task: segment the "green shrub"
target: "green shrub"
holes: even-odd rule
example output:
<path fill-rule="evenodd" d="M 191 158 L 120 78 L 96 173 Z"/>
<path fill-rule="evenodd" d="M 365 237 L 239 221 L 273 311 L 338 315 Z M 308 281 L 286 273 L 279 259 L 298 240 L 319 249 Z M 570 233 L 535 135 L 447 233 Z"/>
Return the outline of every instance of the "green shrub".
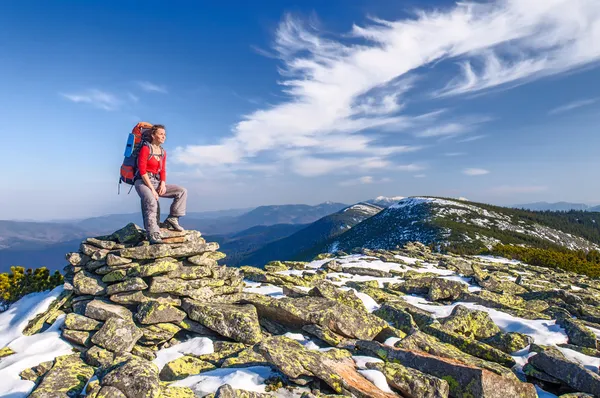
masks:
<path fill-rule="evenodd" d="M 0 274 L 0 309 L 6 308 L 12 303 L 18 300 L 22 297 L 30 293 L 43 291 L 51 289 L 63 283 L 63 277 L 58 270 L 51 275 L 49 270 L 45 267 L 38 268 L 34 270 L 30 268 L 26 270 L 23 266 L 12 266 L 10 272 Z"/>

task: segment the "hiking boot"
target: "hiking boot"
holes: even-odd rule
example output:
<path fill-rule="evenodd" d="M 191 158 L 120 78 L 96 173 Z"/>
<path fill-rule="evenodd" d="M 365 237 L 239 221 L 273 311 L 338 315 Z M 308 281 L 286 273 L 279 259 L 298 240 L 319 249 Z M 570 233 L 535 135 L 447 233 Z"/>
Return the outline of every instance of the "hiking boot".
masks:
<path fill-rule="evenodd" d="M 163 242 L 162 239 L 160 232 L 154 232 L 149 235 L 149 242 L 152 244 L 159 244 Z"/>
<path fill-rule="evenodd" d="M 165 224 L 175 230 L 179 232 L 182 232 L 186 230 L 182 227 L 180 225 L 178 221 L 178 217 L 169 216 L 165 221 Z"/>

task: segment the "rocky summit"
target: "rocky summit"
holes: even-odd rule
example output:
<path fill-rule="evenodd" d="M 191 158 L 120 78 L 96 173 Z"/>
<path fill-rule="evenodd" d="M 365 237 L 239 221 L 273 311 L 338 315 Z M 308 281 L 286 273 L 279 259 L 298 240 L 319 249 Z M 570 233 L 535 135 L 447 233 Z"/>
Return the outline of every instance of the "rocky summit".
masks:
<path fill-rule="evenodd" d="M 542 268 L 498 258 L 437 254 L 418 242 L 391 250 L 362 249 L 354 253 L 321 254 L 311 262 L 273 261 L 261 269 L 252 267 L 233 268 L 217 264 L 224 256 L 216 243 L 206 242 L 198 231 L 166 232 L 163 244 L 149 245 L 141 228 L 130 224 L 110 235 L 86 239 L 78 252 L 68 253 L 64 290 L 45 310 L 38 313 L 23 330 L 23 335 L 43 334 L 59 325 L 61 339 L 70 343 L 72 353 L 55 357 L 19 372 L 22 379 L 31 381 L 31 398 L 86 397 L 94 398 L 223 397 L 481 397 L 494 398 L 552 396 L 575 397 L 600 396 L 600 344 L 600 282 L 589 277 Z M 0 366 L 20 353 L 8 347 L 0 350 Z"/>

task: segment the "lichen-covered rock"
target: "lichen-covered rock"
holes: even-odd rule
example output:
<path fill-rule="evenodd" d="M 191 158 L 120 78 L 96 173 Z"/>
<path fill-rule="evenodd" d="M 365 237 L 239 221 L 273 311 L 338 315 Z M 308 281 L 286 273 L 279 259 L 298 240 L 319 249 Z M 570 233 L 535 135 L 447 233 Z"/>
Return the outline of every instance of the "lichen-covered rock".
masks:
<path fill-rule="evenodd" d="M 156 359 L 156 352 L 150 347 L 144 347 L 137 344 L 133 347 L 131 353 L 134 355 L 138 356 L 147 360 L 152 361 Z"/>
<path fill-rule="evenodd" d="M 367 311 L 361 299 L 357 297 L 353 291 L 344 291 L 338 288 L 329 281 L 322 280 L 315 283 L 315 287 L 308 292 L 309 296 L 324 297 L 334 300 L 342 304 L 361 311 Z"/>
<path fill-rule="evenodd" d="M 152 324 L 172 322 L 176 323 L 180 322 L 186 317 L 186 313 L 169 304 L 161 303 L 157 301 L 149 301 L 139 305 L 137 309 L 136 318 L 140 323 L 147 325 Z"/>
<path fill-rule="evenodd" d="M 32 335 L 40 331 L 44 326 L 47 320 L 55 317 L 56 312 L 60 310 L 73 296 L 73 291 L 64 289 L 60 294 L 55 300 L 50 303 L 47 310 L 37 315 L 31 320 L 30 320 L 25 328 L 24 328 L 22 333 L 27 336 Z"/>
<path fill-rule="evenodd" d="M 537 398 L 536 388 L 531 384 L 521 382 L 510 370 L 501 366 L 502 370 L 500 374 L 481 368 L 463 363 L 459 360 L 435 356 L 422 352 L 390 347 L 371 341 L 359 341 L 356 346 L 364 352 L 379 357 L 387 362 L 394 362 L 420 371 L 447 381 L 450 391 L 450 396 L 463 397 L 502 398 L 510 397 Z"/>
<path fill-rule="evenodd" d="M 86 351 L 85 356 L 86 362 L 91 365 L 97 367 L 103 368 L 107 368 L 113 363 L 115 354 L 112 352 L 97 346 L 94 346 Z"/>
<path fill-rule="evenodd" d="M 333 349 L 325 353 L 306 349 L 299 343 L 284 336 L 276 336 L 265 340 L 258 347 L 259 352 L 283 373 L 291 379 L 297 379 L 309 377 L 316 377 L 320 379 L 338 393 L 346 393 L 355 396 L 378 398 L 385 398 L 398 397 L 394 394 L 382 391 L 357 371 L 348 351 Z"/>
<path fill-rule="evenodd" d="M 47 361 L 39 364 L 31 368 L 26 369 L 19 373 L 19 376 L 24 380 L 28 380 L 33 382 L 37 385 L 39 384 L 44 376 L 54 365 L 54 361 Z"/>
<path fill-rule="evenodd" d="M 500 332 L 499 328 L 489 316 L 487 312 L 476 310 L 472 310 L 462 305 L 457 305 L 453 310 L 450 316 L 439 320 L 445 330 L 449 330 L 458 334 L 475 339 L 481 339 L 490 337 Z"/>
<path fill-rule="evenodd" d="M 272 398 L 275 396 L 271 394 L 261 393 L 251 391 L 241 390 L 240 389 L 234 390 L 229 384 L 225 384 L 220 386 L 215 393 L 214 398 Z"/>
<path fill-rule="evenodd" d="M 377 370 L 384 374 L 389 385 L 393 388 L 401 392 L 403 396 L 425 398 L 447 398 L 449 394 L 449 386 L 447 381 L 421 372 L 415 369 L 409 368 L 397 363 L 376 363 L 373 362 L 365 364 L 367 368 Z"/>
<path fill-rule="evenodd" d="M 136 291 L 134 292 L 127 292 L 115 294 L 110 296 L 109 299 L 114 302 L 119 304 L 130 305 L 135 305 L 143 303 L 150 301 L 156 301 L 160 303 L 173 305 L 174 306 L 181 306 L 181 299 L 175 296 L 172 296 L 166 293 L 151 293 L 147 291 Z"/>
<path fill-rule="evenodd" d="M 142 242 L 145 238 L 145 233 L 143 229 L 133 223 L 129 223 L 124 227 L 116 231 L 107 238 L 120 243 L 131 244 L 136 244 Z"/>
<path fill-rule="evenodd" d="M 144 281 L 144 280 L 138 277 L 128 278 L 120 282 L 110 285 L 106 289 L 106 294 L 111 295 L 117 294 L 119 293 L 135 291 L 139 291 L 147 289 L 148 285 Z"/>
<path fill-rule="evenodd" d="M 8 347 L 3 347 L 5 348 L 0 349 L 0 358 L 2 358 L 15 354 L 15 353 L 12 349 Z"/>
<path fill-rule="evenodd" d="M 596 335 L 593 331 L 589 329 L 579 321 L 577 320 L 566 317 L 559 317 L 556 322 L 559 325 L 564 328 L 567 334 L 569 343 L 571 344 L 594 349 L 600 349 Z"/>
<path fill-rule="evenodd" d="M 105 321 L 109 318 L 116 317 L 124 319 L 132 319 L 132 313 L 126 308 L 122 306 L 109 303 L 108 302 L 96 299 L 89 302 L 85 305 L 84 310 L 84 315 L 90 318 L 101 321 Z"/>
<path fill-rule="evenodd" d="M 118 256 L 112 253 L 108 253 L 108 254 L 106 258 L 106 262 L 108 266 L 119 266 L 128 264 L 132 263 L 132 260 Z"/>
<path fill-rule="evenodd" d="M 115 270 L 110 272 L 102 277 L 102 281 L 106 283 L 110 283 L 123 281 L 126 277 L 127 273 L 124 269 L 118 269 L 120 270 Z"/>
<path fill-rule="evenodd" d="M 563 383 L 560 380 L 541 371 L 532 366 L 532 365 L 528 363 L 523 366 L 522 370 L 524 374 L 528 376 L 545 382 L 554 384 L 559 385 Z"/>
<path fill-rule="evenodd" d="M 159 398 L 161 395 L 161 389 L 157 366 L 142 358 L 132 356 L 123 363 L 118 365 L 101 379 L 101 386 L 111 386 L 117 388 L 129 398 Z"/>
<path fill-rule="evenodd" d="M 75 292 L 80 295 L 104 295 L 106 292 L 106 284 L 102 281 L 100 277 L 94 274 L 90 273 L 86 271 L 81 271 L 76 273 L 73 279 L 73 284 Z"/>
<path fill-rule="evenodd" d="M 62 337 L 67 340 L 74 344 L 85 347 L 89 347 L 93 344 L 91 341 L 92 333 L 87 331 L 81 331 L 65 329 L 62 333 Z"/>
<path fill-rule="evenodd" d="M 191 388 L 187 387 L 173 386 L 167 386 L 161 385 L 162 393 L 161 398 L 195 398 L 196 396 L 194 392 Z"/>
<path fill-rule="evenodd" d="M 221 367 L 224 360 L 235 355 L 239 353 L 247 347 L 242 343 L 221 341 L 214 341 L 213 343 L 214 349 L 213 353 L 197 356 L 198 359 L 209 362 L 218 367 Z"/>
<path fill-rule="evenodd" d="M 330 299 L 319 297 L 285 298 L 278 299 L 257 295 L 247 295 L 244 301 L 251 303 L 256 307 L 260 317 L 269 319 L 288 326 L 299 328 L 306 325 L 315 324 L 325 327 L 340 335 L 351 338 L 372 339 L 388 325 L 385 321 L 371 314 L 348 307 Z"/>
<path fill-rule="evenodd" d="M 515 364 L 515 360 L 508 354 L 500 350 L 489 345 L 473 339 L 472 337 L 467 337 L 442 327 L 437 323 L 433 323 L 433 324 L 426 326 L 423 331 L 437 338 L 441 341 L 452 345 L 464 352 L 479 358 L 498 363 L 510 368 Z"/>
<path fill-rule="evenodd" d="M 97 394 L 95 398 L 128 398 L 125 394 L 118 389 L 118 388 L 110 386 L 104 386 L 102 387 L 101 387 Z"/>
<path fill-rule="evenodd" d="M 595 396 L 600 396 L 600 375 L 592 372 L 580 365 L 565 358 L 563 354 L 556 348 L 541 348 L 541 352 L 539 352 L 528 359 L 528 363 L 537 369 L 560 380 L 565 384 L 577 391 L 589 393 Z"/>
<path fill-rule="evenodd" d="M 130 319 L 125 319 L 113 317 L 108 319 L 102 327 L 92 338 L 93 343 L 114 352 L 130 352 L 138 340 L 142 337 L 142 333 Z"/>
<path fill-rule="evenodd" d="M 271 364 L 258 350 L 258 343 L 257 345 L 251 346 L 240 351 L 234 356 L 230 356 L 223 360 L 221 366 L 222 368 L 237 367 L 260 366 L 271 366 Z"/>
<path fill-rule="evenodd" d="M 211 267 L 217 265 L 217 261 L 222 259 L 226 257 L 224 253 L 216 251 L 210 251 L 194 256 L 188 257 L 187 260 L 190 264 L 198 266 L 207 266 Z"/>
<path fill-rule="evenodd" d="M 64 324 L 67 329 L 83 331 L 92 331 L 99 330 L 102 324 L 102 323 L 94 319 L 81 315 L 74 313 L 70 313 L 66 315 Z"/>
<path fill-rule="evenodd" d="M 124 248 L 124 245 L 110 240 L 105 240 L 97 238 L 90 237 L 85 240 L 85 242 L 101 249 L 111 250 L 116 249 Z"/>
<path fill-rule="evenodd" d="M 333 259 L 322 265 L 323 269 L 328 271 L 331 272 L 340 272 L 344 271 L 342 266 L 337 260 Z"/>
<path fill-rule="evenodd" d="M 364 267 L 358 267 L 351 266 L 342 268 L 343 272 L 352 274 L 357 275 L 366 276 L 381 277 L 388 278 L 394 276 L 390 273 L 379 269 L 368 268 Z"/>
<path fill-rule="evenodd" d="M 314 325 L 306 325 L 301 329 L 320 339 L 332 346 L 336 346 L 345 345 L 349 341 L 345 337 L 335 333 L 328 328 L 312 324 Z"/>
<path fill-rule="evenodd" d="M 94 369 L 90 366 L 84 363 L 79 354 L 74 354 L 70 355 L 60 356 L 56 358 L 52 367 L 46 374 L 41 382 L 33 392 L 28 396 L 32 398 L 67 398 L 76 397 L 81 393 L 87 382 L 94 375 Z"/>
<path fill-rule="evenodd" d="M 428 299 L 432 301 L 445 300 L 449 300 L 453 301 L 458 299 L 462 293 L 467 292 L 468 285 L 459 281 L 440 278 L 433 278 L 429 290 L 428 295 Z"/>
<path fill-rule="evenodd" d="M 143 335 L 139 342 L 140 344 L 147 345 L 157 345 L 166 341 L 172 338 L 175 334 L 181 330 L 181 328 L 173 324 L 169 323 L 160 323 L 152 325 L 141 328 Z"/>
<path fill-rule="evenodd" d="M 166 275 L 169 278 L 181 279 L 186 280 L 192 280 L 209 277 L 211 276 L 213 271 L 213 267 L 216 267 L 216 261 L 214 266 L 187 265 L 184 263 L 176 263 L 177 266 Z"/>
<path fill-rule="evenodd" d="M 218 250 L 218 244 L 214 242 L 206 243 L 203 238 L 198 238 L 198 240 L 193 242 L 189 242 L 184 245 L 176 244 L 175 245 L 167 244 L 140 246 L 117 250 L 115 254 L 120 255 L 118 256 L 137 260 L 144 260 L 157 259 L 167 257 L 172 257 L 176 258 L 181 257 L 185 257 L 197 255 L 206 252 Z"/>
<path fill-rule="evenodd" d="M 262 340 L 262 336 L 257 313 L 256 308 L 251 305 L 219 304 L 204 304 L 193 300 L 185 299 L 183 303 L 183 307 L 191 319 L 198 322 L 221 335 L 246 344 L 254 344 Z"/>
<path fill-rule="evenodd" d="M 394 327 L 406 333 L 411 333 L 418 328 L 417 326 L 412 317 L 412 316 L 406 309 L 402 302 L 390 302 L 384 304 L 379 308 L 373 312 L 373 314 L 389 322 Z"/>
<path fill-rule="evenodd" d="M 276 272 L 285 271 L 289 269 L 287 266 L 280 261 L 271 261 L 264 266 L 264 270 L 268 272 Z"/>
<path fill-rule="evenodd" d="M 162 258 L 150 263 L 142 265 L 138 265 L 127 270 L 128 276 L 133 277 L 148 277 L 156 275 L 165 274 L 175 270 L 178 268 L 179 264 L 174 258 L 166 257 L 167 258 Z"/>
<path fill-rule="evenodd" d="M 204 361 L 192 356 L 185 355 L 167 363 L 160 372 L 159 376 L 161 380 L 168 381 L 172 381 L 182 379 L 192 375 L 198 374 L 204 371 L 215 369 L 215 365 L 211 364 L 210 362 Z"/>
<path fill-rule="evenodd" d="M 524 334 L 513 332 L 506 333 L 502 332 L 495 335 L 481 340 L 484 343 L 494 347 L 506 353 L 510 354 L 525 348 L 533 342 L 533 338 Z"/>

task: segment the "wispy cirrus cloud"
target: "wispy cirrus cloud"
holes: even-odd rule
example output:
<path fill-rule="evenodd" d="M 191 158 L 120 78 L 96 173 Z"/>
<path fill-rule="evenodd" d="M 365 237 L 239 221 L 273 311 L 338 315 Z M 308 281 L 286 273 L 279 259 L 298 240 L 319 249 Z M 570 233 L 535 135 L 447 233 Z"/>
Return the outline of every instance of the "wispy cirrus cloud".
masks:
<path fill-rule="evenodd" d="M 165 94 L 169 93 L 168 92 L 167 88 L 163 85 L 156 84 L 148 81 L 136 81 L 137 86 L 142 90 L 148 92 L 155 92 Z"/>
<path fill-rule="evenodd" d="M 380 178 L 376 178 L 372 176 L 364 176 L 353 179 L 345 180 L 338 183 L 338 185 L 343 186 L 351 186 L 369 184 L 373 184 L 390 182 L 392 180 L 386 177 Z"/>
<path fill-rule="evenodd" d="M 116 110 L 123 102 L 115 95 L 108 92 L 96 89 L 90 89 L 85 91 L 77 93 L 58 93 L 64 98 L 75 103 L 84 103 L 103 110 L 110 111 Z"/>
<path fill-rule="evenodd" d="M 590 98 L 588 99 L 583 99 L 574 101 L 554 108 L 548 112 L 549 115 L 553 115 L 562 113 L 570 111 L 576 109 L 594 104 L 598 102 L 598 98 Z"/>
<path fill-rule="evenodd" d="M 463 170 L 463 174 L 470 176 L 476 176 L 485 175 L 490 173 L 488 170 L 480 168 L 467 168 Z"/>
<path fill-rule="evenodd" d="M 372 18 L 363 26 L 354 25 L 350 32 L 336 36 L 318 31 L 313 25 L 305 24 L 289 15 L 283 19 L 276 32 L 272 51 L 267 54 L 280 60 L 281 87 L 286 99 L 275 105 L 262 107 L 246 115 L 233 128 L 229 136 L 212 145 L 179 147 L 175 154 L 176 159 L 184 163 L 200 161 L 194 155 L 216 147 L 231 152 L 227 157 L 208 156 L 216 164 L 242 162 L 262 154 L 284 150 L 289 154 L 300 148 L 298 159 L 290 155 L 286 160 L 294 172 L 306 176 L 339 172 L 350 164 L 373 163 L 373 159 L 387 167 L 398 161 L 390 156 L 397 151 L 383 152 L 384 147 L 368 137 L 373 132 L 407 131 L 418 126 L 422 137 L 438 137 L 459 135 L 473 130 L 458 121 L 445 121 L 444 113 L 434 116 L 442 119 L 436 125 L 423 125 L 424 115 L 407 114 L 405 104 L 410 101 L 411 92 L 419 83 L 414 71 L 420 68 L 420 78 L 428 73 L 424 66 L 433 69 L 447 61 L 459 63 L 455 76 L 448 81 L 434 81 L 440 88 L 432 93 L 433 98 L 478 93 L 496 87 L 519 84 L 543 77 L 573 70 L 600 61 L 600 3 L 596 0 L 500 0 L 495 2 L 460 3 L 453 7 L 416 13 L 414 17 L 395 21 Z M 334 141 L 343 145 L 346 139 L 361 150 L 337 151 L 328 143 Z M 332 153 L 339 155 L 334 160 L 324 155 Z"/>

